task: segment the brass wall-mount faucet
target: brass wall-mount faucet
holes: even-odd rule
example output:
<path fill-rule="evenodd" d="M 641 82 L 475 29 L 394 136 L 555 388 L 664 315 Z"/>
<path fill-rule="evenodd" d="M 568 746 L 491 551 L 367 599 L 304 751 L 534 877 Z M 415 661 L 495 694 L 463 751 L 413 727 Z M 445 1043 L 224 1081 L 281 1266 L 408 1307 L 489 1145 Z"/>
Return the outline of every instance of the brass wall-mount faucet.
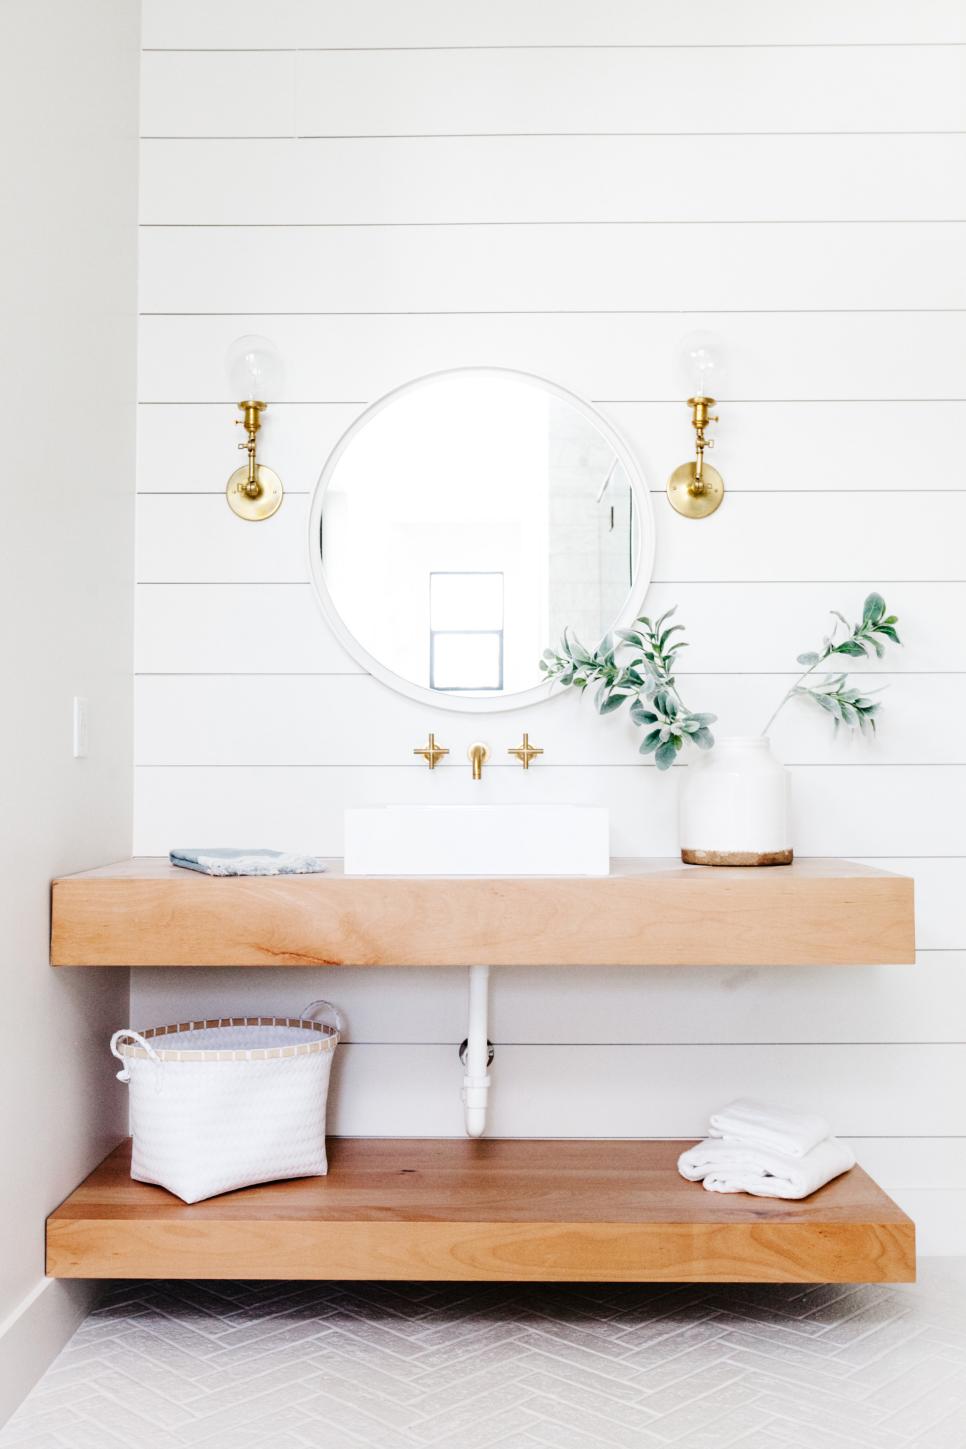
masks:
<path fill-rule="evenodd" d="M 437 764 L 450 753 L 449 749 L 437 744 L 435 734 L 430 731 L 426 745 L 413 748 L 413 754 L 423 758 L 431 770 L 436 768 Z M 489 746 L 482 742 L 475 742 L 467 748 L 467 757 L 471 764 L 473 781 L 480 781 L 483 776 L 483 767 L 490 758 Z M 544 753 L 542 748 L 531 745 L 528 733 L 524 732 L 521 745 L 509 748 L 506 752 L 517 759 L 525 769 L 529 769 L 532 761 Z"/>
<path fill-rule="evenodd" d="M 468 747 L 467 758 L 471 761 L 472 769 L 472 777 L 474 781 L 482 780 L 483 765 L 489 758 L 489 750 L 486 744 L 479 742 L 475 742 Z"/>
<path fill-rule="evenodd" d="M 431 770 L 435 769 L 438 762 L 449 754 L 448 748 L 437 745 L 435 734 L 430 732 L 428 736 L 428 743 L 422 747 L 413 748 L 413 754 L 424 758 Z"/>
<path fill-rule="evenodd" d="M 528 733 L 524 732 L 521 746 L 508 748 L 507 753 L 517 758 L 525 770 L 529 769 L 531 762 L 537 757 L 544 753 L 543 748 L 530 746 Z"/>

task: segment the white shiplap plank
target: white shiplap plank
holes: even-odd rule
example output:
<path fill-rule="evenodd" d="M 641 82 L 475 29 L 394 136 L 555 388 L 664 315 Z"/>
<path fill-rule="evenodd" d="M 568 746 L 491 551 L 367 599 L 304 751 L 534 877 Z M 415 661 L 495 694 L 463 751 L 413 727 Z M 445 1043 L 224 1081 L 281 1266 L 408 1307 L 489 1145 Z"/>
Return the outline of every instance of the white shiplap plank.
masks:
<path fill-rule="evenodd" d="M 598 1043 L 808 1043 L 966 1042 L 966 953 L 938 952 L 920 954 L 917 966 L 841 967 L 817 976 L 814 968 L 695 968 L 686 972 L 672 968 L 600 971 L 559 968 L 550 989 L 534 970 L 506 969 L 492 974 L 490 1038 L 497 1043 L 551 1043 L 580 1045 Z M 372 1015 L 359 1009 L 360 1025 Z"/>
<path fill-rule="evenodd" d="M 201 6 L 194 0 L 142 0 L 141 44 L 144 49 L 225 49 L 234 41 L 237 48 L 292 49 L 299 44 L 299 0 L 274 0 L 270 8 L 261 0 L 208 0 Z M 321 7 L 326 19 L 337 7 L 326 3 Z"/>
<path fill-rule="evenodd" d="M 966 431 L 966 402 L 849 402 L 727 403 L 716 409 L 721 421 L 714 426 L 715 460 L 730 491 L 876 491 L 966 487 L 966 458 L 962 458 L 959 441 Z M 686 455 L 690 415 L 684 400 L 674 403 L 604 403 L 600 410 L 630 444 L 650 486 L 662 493 L 674 461 Z"/>
<path fill-rule="evenodd" d="M 579 1047 L 598 1044 L 807 1043 L 966 1042 L 966 952 L 921 953 L 917 966 L 818 968 L 682 968 L 548 969 L 501 968 L 491 973 L 489 1037 L 498 1045 L 543 1043 Z M 349 968 L 329 971 L 281 970 L 277 971 L 237 970 L 227 982 L 224 969 L 185 973 L 138 971 L 133 982 L 137 1021 L 158 1024 L 222 1014 L 297 1013 L 313 998 L 334 999 L 347 1020 L 347 1039 L 360 1043 L 385 1041 L 387 1021 L 397 1043 L 458 1043 L 466 1034 L 466 973 L 458 969 L 402 968 L 389 972 Z M 963 1180 L 943 1184 L 966 1187 L 966 1144 L 963 1140 Z"/>
<path fill-rule="evenodd" d="M 931 1102 L 929 1129 L 938 1136 L 961 1134 L 965 1125 L 966 1054 L 957 1046 L 911 1045 L 715 1046 L 587 1047 L 578 1052 L 568 1047 L 509 1046 L 501 1049 L 501 1078 L 506 1090 L 493 1092 L 492 1135 L 543 1136 L 553 1122 L 566 1123 L 566 1135 L 701 1135 L 711 1111 L 736 1096 L 771 1099 L 780 1080 L 784 1103 L 822 1113 L 842 1136 L 911 1135 L 922 1130 L 922 1102 Z M 604 1112 L 594 1083 L 607 1079 L 610 1087 Z M 917 1093 L 907 1090 L 911 1080 L 917 1081 Z"/>
<path fill-rule="evenodd" d="M 231 402 L 223 364 L 227 348 L 237 336 L 251 332 L 269 333 L 284 357 L 285 376 L 277 401 L 366 403 L 416 377 L 458 366 L 514 367 L 552 380 L 594 401 L 682 400 L 676 362 L 682 338 L 694 329 L 710 329 L 722 337 L 728 356 L 728 376 L 721 400 L 963 399 L 966 395 L 966 320 L 959 313 L 693 313 L 682 315 L 585 315 L 257 316 L 146 317 L 140 320 L 140 398 L 147 402 Z M 869 438 L 871 458 L 889 442 Z"/>
<path fill-rule="evenodd" d="M 958 263 L 963 253 L 966 223 L 907 222 L 847 223 L 708 223 L 704 225 L 574 225 L 559 229 L 550 247 L 545 226 L 266 227 L 177 227 L 150 228 L 141 233 L 139 306 L 144 313 L 443 312 L 622 312 L 720 308 L 734 311 L 918 309 L 963 308 L 966 289 Z"/>
<path fill-rule="evenodd" d="M 135 854 L 166 854 L 174 845 L 244 843 L 330 855 L 343 854 L 343 810 L 347 807 L 404 803 L 516 803 L 523 801 L 605 805 L 610 811 L 612 855 L 674 855 L 678 852 L 677 799 L 681 770 L 662 776 L 653 768 L 545 766 L 539 770 L 489 769 L 481 783 L 471 782 L 469 768 L 428 770 L 407 766 L 139 767 L 136 771 Z M 962 852 L 961 820 L 966 814 L 966 766 L 827 766 L 792 766 L 794 842 L 799 854 L 852 857 L 957 856 Z M 966 948 L 966 941 L 952 941 L 951 946 Z"/>
<path fill-rule="evenodd" d="M 169 493 L 200 492 L 223 493 L 229 475 L 241 462 L 235 449 L 239 434 L 234 421 L 240 416 L 234 404 L 144 405 L 138 411 L 138 491 Z M 258 440 L 258 457 L 276 470 L 288 492 L 307 492 L 315 488 L 323 465 L 344 432 L 363 410 L 358 404 L 270 405 L 263 414 Z M 945 422 L 945 409 L 956 410 L 956 405 L 936 405 L 937 421 Z"/>
<path fill-rule="evenodd" d="M 298 1014 L 315 998 L 336 1002 L 346 1021 L 346 1038 L 373 1044 L 387 1040 L 387 1028 L 391 1022 L 391 1039 L 399 1043 L 453 1044 L 454 1048 L 466 1036 L 467 976 L 461 969 L 397 968 L 387 972 L 359 968 L 329 969 L 277 968 L 268 972 L 258 969 L 193 968 L 181 973 L 163 969 L 140 969 L 132 975 L 132 1020 L 160 1025 L 190 1017 L 197 1020 L 212 1014 Z"/>
<path fill-rule="evenodd" d="M 305 52 L 298 56 L 297 132 L 304 135 L 478 134 L 644 132 L 651 133 L 949 131 L 964 129 L 964 55 L 955 47 L 903 46 L 802 48 L 729 46 L 646 49 L 519 49 Z M 216 78 L 219 57 L 209 57 Z"/>
<path fill-rule="evenodd" d="M 798 653 L 817 645 L 829 630 L 833 606 L 857 619 L 863 598 L 876 587 L 899 616 L 903 648 L 890 650 L 887 663 L 891 672 L 918 674 L 966 669 L 960 621 L 966 614 L 966 584 L 905 583 L 891 586 L 886 579 L 846 584 L 776 583 L 653 584 L 642 606 L 652 617 L 678 605 L 678 619 L 688 627 L 688 645 L 679 673 L 683 678 L 693 673 L 780 672 L 791 667 Z M 135 669 L 141 674 L 294 673 L 346 673 L 361 669 L 338 646 L 321 612 L 311 585 L 144 585 L 138 591 Z"/>
<path fill-rule="evenodd" d="M 589 8 L 583 0 L 494 0 L 483 6 L 436 0 L 355 0 L 349 5 L 313 0 L 275 0 L 271 7 L 258 0 L 144 0 L 141 43 L 146 47 L 220 48 L 231 43 L 269 47 L 552 45 L 781 44 L 937 43 L 966 40 L 966 20 L 958 0 L 921 0 L 913 9 L 903 0 L 813 0 L 808 6 L 776 7 L 772 0 L 734 0 L 725 8 L 714 0 L 693 0 L 686 6 L 640 4 L 638 0 L 605 0 Z"/>
<path fill-rule="evenodd" d="M 961 1257 L 966 1251 L 966 1236 L 962 1227 L 966 1221 L 966 1190 L 932 1190 L 909 1187 L 897 1188 L 886 1188 L 901 1208 L 912 1218 L 916 1225 L 916 1250 L 918 1259 Z M 942 1142 L 935 1144 L 942 1152 Z"/>
<path fill-rule="evenodd" d="M 881 494 L 872 510 L 863 494 L 736 494 L 698 529 L 668 507 L 658 518 L 654 578 L 660 581 L 734 579 L 760 581 L 841 579 L 872 576 L 876 571 L 899 580 L 962 580 L 964 571 L 962 551 L 958 543 L 966 524 L 966 493 Z M 957 542 L 945 531 L 956 530 Z"/>
<path fill-rule="evenodd" d="M 434 729 L 452 753 L 441 769 L 464 771 L 467 747 L 479 737 L 491 745 L 492 767 L 519 768 L 505 753 L 526 726 L 546 752 L 538 766 L 638 765 L 642 732 L 625 710 L 600 718 L 589 701 L 570 691 L 538 705 L 488 718 L 452 713 L 452 699 L 428 706 L 392 692 L 367 674 L 145 675 L 136 680 L 135 762 L 142 765 L 400 765 L 412 762 L 412 748 Z M 789 763 L 857 765 L 966 763 L 966 742 L 955 752 L 944 728 L 923 729 L 924 700 L 933 719 L 951 721 L 966 716 L 966 674 L 894 675 L 876 672 L 864 682 L 884 709 L 876 736 L 866 737 L 835 729 L 824 712 L 797 699 L 788 702 L 769 732 L 776 756 Z M 798 675 L 696 675 L 679 682 L 689 705 L 716 713 L 715 733 L 720 737 L 760 732 Z"/>
<path fill-rule="evenodd" d="M 922 1138 L 906 1137 L 852 1138 L 850 1142 L 863 1166 L 889 1192 L 912 1188 L 926 1192 L 956 1191 L 966 1196 L 966 1137 L 944 1139 L 927 1136 Z M 965 1216 L 958 1226 L 961 1234 Z"/>
<path fill-rule="evenodd" d="M 959 442 L 966 433 L 966 402 L 906 402 L 901 404 L 869 402 L 733 403 L 719 408 L 715 459 L 731 491 L 908 491 L 966 488 L 966 460 Z M 139 492 L 222 492 L 227 475 L 238 462 L 233 451 L 237 410 L 230 404 L 149 404 L 140 408 L 138 483 Z M 363 412 L 363 405 L 310 403 L 272 405 L 263 416 L 258 453 L 277 470 L 289 492 L 312 491 L 328 456 L 348 426 Z M 667 474 L 691 447 L 690 414 L 683 400 L 677 402 L 604 404 L 600 410 L 630 445 L 649 487 L 663 493 Z"/>
<path fill-rule="evenodd" d="M 140 673 L 178 674 L 205 673 L 313 673 L 340 675 L 360 673 L 362 668 L 343 649 L 326 623 L 312 586 L 226 584 L 222 585 L 146 585 L 139 588 L 136 605 L 135 666 Z"/>
<path fill-rule="evenodd" d="M 487 1132 L 496 1137 L 700 1137 L 711 1112 L 737 1095 L 773 1099 L 779 1082 L 786 1105 L 823 1114 L 842 1137 L 911 1136 L 922 1130 L 922 1103 L 931 1103 L 929 1127 L 936 1137 L 956 1137 L 966 1127 L 966 1055 L 959 1046 L 895 1045 L 715 1046 L 503 1046 L 494 1069 Z M 462 1135 L 461 1070 L 453 1046 L 387 1046 L 348 1045 L 337 1060 L 331 1131 L 353 1135 L 411 1135 L 415 1117 L 426 1135 Z M 909 1092 L 909 1081 L 918 1083 L 918 1092 Z M 606 1101 L 599 1089 L 607 1081 Z"/>
<path fill-rule="evenodd" d="M 658 780 L 655 770 L 563 768 L 548 767 L 543 771 L 490 770 L 481 783 L 471 782 L 469 769 L 427 772 L 407 764 L 394 767 L 141 767 L 136 770 L 135 854 L 165 854 L 180 843 L 254 841 L 263 846 L 333 855 L 343 854 L 343 812 L 346 807 L 400 803 L 492 803 L 563 800 L 577 804 L 605 804 L 612 810 L 611 850 L 616 854 L 672 854 L 677 851 L 676 780 Z M 902 848 L 915 851 L 919 843 L 906 833 Z M 871 829 L 863 842 L 867 850 L 878 845 Z M 902 772 L 890 768 L 890 780 Z"/>
<path fill-rule="evenodd" d="M 663 505 L 657 513 L 654 579 L 663 582 L 842 580 L 882 577 L 900 581 L 963 580 L 964 565 L 961 540 L 966 530 L 966 493 L 881 494 L 872 510 L 863 494 L 735 494 L 698 527 Z M 305 582 L 309 577 L 308 495 L 288 496 L 277 514 L 254 529 L 234 516 L 220 495 L 142 495 L 138 512 L 138 580 L 169 582 Z"/>
<path fill-rule="evenodd" d="M 960 134 L 932 135 L 772 136 L 560 136 L 198 140 L 145 140 L 141 152 L 140 219 L 145 224 L 333 224 L 533 222 L 803 221 L 960 220 L 963 206 L 949 179 L 966 168 L 966 137 Z M 257 187 L 238 186 L 238 176 L 249 169 L 258 177 Z M 701 174 L 701 186 L 682 186 L 681 177 Z"/>
<path fill-rule="evenodd" d="M 395 1136 L 461 1136 L 463 1131 L 459 1091 L 462 1071 L 452 1045 L 410 1047 L 387 1043 L 383 1044 L 340 1047 L 333 1065 L 327 1112 L 327 1131 L 336 1134 L 369 1136 L 367 1123 L 376 1126 L 376 1135 Z"/>
<path fill-rule="evenodd" d="M 294 135 L 295 123 L 295 58 L 292 54 L 264 51 L 223 50 L 216 54 L 182 53 L 143 53 L 141 69 L 141 134 L 147 136 L 172 137 L 265 137 Z M 247 170 L 236 173 L 236 185 L 245 186 Z"/>
<path fill-rule="evenodd" d="M 286 498 L 277 514 L 255 526 L 231 513 L 222 495 L 146 495 L 139 498 L 136 523 L 137 579 L 159 582 L 305 582 L 309 577 L 308 546 L 308 499 L 304 494 Z"/>

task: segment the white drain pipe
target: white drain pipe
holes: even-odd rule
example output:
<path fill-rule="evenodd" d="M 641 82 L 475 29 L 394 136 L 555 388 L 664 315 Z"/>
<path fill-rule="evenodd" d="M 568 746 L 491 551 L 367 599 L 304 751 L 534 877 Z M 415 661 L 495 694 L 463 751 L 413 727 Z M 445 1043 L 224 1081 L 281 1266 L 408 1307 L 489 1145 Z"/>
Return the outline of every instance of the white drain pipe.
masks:
<path fill-rule="evenodd" d="M 469 967 L 468 990 L 468 1026 L 465 1047 L 460 1053 L 465 1069 L 462 1097 L 465 1113 L 465 1129 L 468 1136 L 475 1138 L 482 1136 L 486 1125 L 487 1104 L 490 1081 L 488 1070 L 491 1054 L 488 1038 L 488 1005 L 489 967 L 478 965 Z"/>

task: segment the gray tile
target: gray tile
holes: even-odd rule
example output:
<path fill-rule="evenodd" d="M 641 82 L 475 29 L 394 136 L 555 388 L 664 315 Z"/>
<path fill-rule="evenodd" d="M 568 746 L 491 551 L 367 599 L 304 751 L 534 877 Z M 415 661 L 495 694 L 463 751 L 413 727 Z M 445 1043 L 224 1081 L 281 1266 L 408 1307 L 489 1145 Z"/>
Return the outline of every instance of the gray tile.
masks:
<path fill-rule="evenodd" d="M 719 1286 L 201 1283 L 114 1284 L 0 1435 L 2 1449 L 243 1449 L 587 1449 L 966 1449 L 966 1277 L 937 1273 L 916 1287 L 780 1285 Z"/>

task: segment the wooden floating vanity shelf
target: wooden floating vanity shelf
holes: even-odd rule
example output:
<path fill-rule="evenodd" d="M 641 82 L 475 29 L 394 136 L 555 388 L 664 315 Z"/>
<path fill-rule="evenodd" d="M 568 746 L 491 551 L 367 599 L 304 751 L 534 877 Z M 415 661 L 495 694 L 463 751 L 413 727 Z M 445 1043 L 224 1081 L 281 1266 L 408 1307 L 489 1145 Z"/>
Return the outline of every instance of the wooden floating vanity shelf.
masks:
<path fill-rule="evenodd" d="M 684 866 L 674 859 L 615 859 L 610 877 L 346 877 L 337 859 L 323 875 L 258 878 L 211 878 L 172 866 L 163 858 L 145 857 L 58 879 L 53 884 L 51 963 L 56 966 L 214 966 L 601 965 L 847 965 L 911 963 L 914 959 L 912 879 L 844 860 L 804 859 L 784 868 L 713 868 Z"/>
<path fill-rule="evenodd" d="M 674 1164 L 685 1143 L 668 1141 L 380 1140 L 331 1140 L 330 1175 L 246 1189 L 189 1206 L 159 1188 L 131 1181 L 129 1144 L 119 1147 L 47 1220 L 47 1273 L 54 1277 L 111 1278 L 382 1279 L 471 1281 L 756 1282 L 895 1282 L 915 1279 L 915 1230 L 912 1221 L 858 1167 L 801 1203 L 711 1193 L 680 1178 Z"/>
<path fill-rule="evenodd" d="M 344 1140 L 331 1143 L 330 1176 L 249 1188 L 192 1206 L 129 1177 L 129 1146 L 119 1147 L 47 1220 L 48 1273 L 53 1277 L 150 1278 L 404 1279 L 502 1281 L 703 1281 L 846 1282 L 911 1281 L 915 1275 L 915 1227 L 859 1167 L 800 1203 L 710 1193 L 675 1172 L 683 1142 L 482 1140 Z M 212 879 L 145 857 L 60 879 L 53 886 L 51 958 L 53 966 L 205 966 L 869 965 L 914 962 L 913 881 L 847 861 L 810 859 L 771 869 L 701 869 L 670 860 L 617 860 L 608 878 L 345 877 L 337 860 L 323 876 Z"/>

